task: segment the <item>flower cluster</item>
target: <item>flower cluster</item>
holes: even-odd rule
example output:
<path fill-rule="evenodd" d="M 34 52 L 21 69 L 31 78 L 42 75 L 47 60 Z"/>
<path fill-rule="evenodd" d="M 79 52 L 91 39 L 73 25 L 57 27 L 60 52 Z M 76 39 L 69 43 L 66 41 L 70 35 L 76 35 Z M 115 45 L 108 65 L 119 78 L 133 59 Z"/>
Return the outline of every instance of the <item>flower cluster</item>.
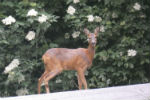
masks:
<path fill-rule="evenodd" d="M 92 15 L 88 15 L 87 18 L 88 18 L 88 22 L 93 22 L 94 20 L 94 16 Z"/>
<path fill-rule="evenodd" d="M 112 14 L 112 18 L 118 18 L 118 15 L 117 14 L 113 12 Z"/>
<path fill-rule="evenodd" d="M 33 40 L 35 37 L 35 32 L 33 31 L 29 31 L 25 38 L 29 41 Z"/>
<path fill-rule="evenodd" d="M 10 16 L 6 17 L 6 18 L 2 20 L 2 23 L 6 25 L 11 25 L 11 24 L 16 22 L 15 18 L 11 16 Z"/>
<path fill-rule="evenodd" d="M 26 88 L 22 88 L 22 89 L 17 90 L 16 93 L 18 96 L 29 94 L 28 90 Z"/>
<path fill-rule="evenodd" d="M 88 15 L 87 18 L 88 18 L 88 22 L 93 22 L 93 21 L 97 22 L 101 22 L 102 20 L 102 18 L 98 16 Z"/>
<path fill-rule="evenodd" d="M 123 52 L 119 52 L 119 55 L 122 56 L 123 54 Z"/>
<path fill-rule="evenodd" d="M 142 14 L 141 16 L 140 14 L 140 18 L 146 18 L 146 15 Z"/>
<path fill-rule="evenodd" d="M 40 17 L 39 15 L 38 21 L 41 23 L 46 22 L 47 18 L 48 20 L 47 15 L 46 17 L 43 13 Z"/>
<path fill-rule="evenodd" d="M 67 39 L 71 38 L 70 37 L 69 33 L 65 33 L 65 38 Z"/>
<path fill-rule="evenodd" d="M 18 83 L 20 83 L 25 80 L 25 78 L 23 74 L 20 74 L 18 78 Z"/>
<path fill-rule="evenodd" d="M 73 0 L 73 4 L 74 2 L 75 4 L 80 2 L 80 0 Z"/>
<path fill-rule="evenodd" d="M 9 72 L 8 77 L 8 81 L 13 81 L 15 78 L 15 73 L 16 72 L 13 71 Z"/>
<path fill-rule="evenodd" d="M 17 74 L 13 71 L 11 71 L 10 73 L 9 71 L 8 77 L 8 81 L 13 81 L 17 79 L 17 80 L 19 84 L 23 81 L 25 80 L 25 78 L 23 74 Z"/>
<path fill-rule="evenodd" d="M 73 6 L 69 6 L 67 10 L 67 14 L 68 12 L 71 16 L 72 15 L 74 14 L 76 10 Z"/>
<path fill-rule="evenodd" d="M 28 11 L 27 16 L 37 16 L 38 12 L 36 11 L 34 10 L 36 9 L 32 9 Z"/>
<path fill-rule="evenodd" d="M 105 32 L 105 28 L 102 24 L 102 26 L 100 26 L 100 32 Z"/>
<path fill-rule="evenodd" d="M 128 52 L 128 56 L 135 56 L 137 53 L 138 52 L 132 49 L 129 49 Z"/>
<path fill-rule="evenodd" d="M 18 59 L 14 59 L 6 68 L 5 66 L 5 70 L 4 73 L 8 73 L 15 68 L 19 66 L 20 63 Z"/>
<path fill-rule="evenodd" d="M 63 81 L 61 79 L 57 79 L 56 82 L 57 83 L 61 83 Z"/>
<path fill-rule="evenodd" d="M 73 38 L 77 38 L 80 34 L 80 32 L 78 30 L 76 33 L 75 31 L 72 35 Z"/>
<path fill-rule="evenodd" d="M 139 3 L 135 3 L 133 7 L 135 10 L 140 10 L 141 9 L 141 5 Z"/>
<path fill-rule="evenodd" d="M 95 22 L 101 22 L 102 20 L 102 18 L 98 16 L 95 16 Z"/>

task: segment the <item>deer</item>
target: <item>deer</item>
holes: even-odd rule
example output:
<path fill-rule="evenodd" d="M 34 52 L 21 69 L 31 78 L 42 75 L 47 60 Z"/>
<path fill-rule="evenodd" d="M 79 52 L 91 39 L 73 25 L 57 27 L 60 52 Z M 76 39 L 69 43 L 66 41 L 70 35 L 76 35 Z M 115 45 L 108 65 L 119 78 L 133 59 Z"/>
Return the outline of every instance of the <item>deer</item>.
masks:
<path fill-rule="evenodd" d="M 94 31 L 94 33 L 92 33 L 86 28 L 84 29 L 84 33 L 86 34 L 88 42 L 88 48 L 79 48 L 75 49 L 61 48 L 52 48 L 47 50 L 42 57 L 43 63 L 44 61 L 45 70 L 41 77 L 39 78 L 38 83 L 38 94 L 40 94 L 41 84 L 44 82 L 45 87 L 46 91 L 46 93 L 50 93 L 49 86 L 48 87 L 48 82 L 57 75 L 61 73 L 64 70 L 73 70 L 77 71 L 78 87 L 80 91 L 83 87 L 84 85 L 84 89 L 87 89 L 87 84 L 84 73 L 85 73 L 86 70 L 91 67 L 93 59 L 94 59 L 95 52 L 95 48 L 97 40 L 98 33 L 100 30 L 100 28 L 98 26 Z"/>

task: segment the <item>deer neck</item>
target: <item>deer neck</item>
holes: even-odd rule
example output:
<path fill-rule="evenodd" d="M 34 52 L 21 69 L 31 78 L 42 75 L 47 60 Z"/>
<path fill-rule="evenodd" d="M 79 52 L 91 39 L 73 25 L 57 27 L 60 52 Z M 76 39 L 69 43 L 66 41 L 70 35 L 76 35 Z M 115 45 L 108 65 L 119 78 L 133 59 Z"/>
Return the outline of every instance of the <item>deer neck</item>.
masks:
<path fill-rule="evenodd" d="M 92 62 L 92 61 L 94 57 L 95 51 L 95 47 L 93 47 L 90 43 L 87 50 L 88 50 L 88 55 L 91 62 Z"/>

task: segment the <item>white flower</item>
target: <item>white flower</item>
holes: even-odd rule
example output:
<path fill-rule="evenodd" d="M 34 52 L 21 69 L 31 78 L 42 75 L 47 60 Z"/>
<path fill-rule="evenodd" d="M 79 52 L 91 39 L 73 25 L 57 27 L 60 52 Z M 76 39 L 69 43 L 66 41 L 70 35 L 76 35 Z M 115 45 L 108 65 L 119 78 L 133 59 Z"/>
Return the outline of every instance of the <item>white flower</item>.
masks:
<path fill-rule="evenodd" d="M 17 90 L 16 93 L 18 96 L 25 95 L 29 93 L 27 89 L 25 88 L 24 88 Z"/>
<path fill-rule="evenodd" d="M 15 77 L 15 73 L 16 72 L 13 71 L 9 72 L 8 77 L 8 81 L 13 81 Z"/>
<path fill-rule="evenodd" d="M 106 82 L 107 86 L 108 85 L 112 82 L 111 81 L 109 78 Z"/>
<path fill-rule="evenodd" d="M 120 56 L 124 55 L 123 54 L 123 52 L 119 52 Z"/>
<path fill-rule="evenodd" d="M 47 16 L 46 16 L 42 14 L 42 16 L 39 16 L 38 21 L 41 23 L 46 22 L 47 18 L 48 20 Z"/>
<path fill-rule="evenodd" d="M 80 32 L 78 30 L 76 33 L 75 31 L 72 35 L 73 38 L 77 38 L 80 34 Z"/>
<path fill-rule="evenodd" d="M 105 29 L 103 25 L 101 27 L 100 25 L 100 30 L 101 32 L 105 32 Z"/>
<path fill-rule="evenodd" d="M 29 31 L 25 38 L 26 39 L 29 41 L 33 40 L 35 37 L 35 32 L 33 31 Z"/>
<path fill-rule="evenodd" d="M 65 33 L 65 38 L 67 39 L 71 38 L 70 37 L 69 33 Z"/>
<path fill-rule="evenodd" d="M 72 15 L 74 14 L 76 10 L 73 6 L 69 6 L 67 10 L 67 14 L 68 13 Z"/>
<path fill-rule="evenodd" d="M 8 66 L 6 66 L 4 73 L 8 73 L 15 68 L 18 67 L 18 66 L 20 63 L 18 59 L 14 59 Z"/>
<path fill-rule="evenodd" d="M 2 20 L 2 23 L 6 25 L 11 25 L 11 24 L 16 22 L 15 18 L 11 16 L 10 16 L 6 17 L 6 18 Z"/>
<path fill-rule="evenodd" d="M 36 9 L 32 9 L 28 11 L 27 16 L 37 16 L 38 12 L 36 11 L 34 10 Z"/>
<path fill-rule="evenodd" d="M 118 18 L 118 15 L 116 13 L 112 13 L 112 18 Z"/>
<path fill-rule="evenodd" d="M 95 22 L 101 22 L 102 20 L 102 18 L 98 16 L 95 16 Z"/>
<path fill-rule="evenodd" d="M 18 78 L 18 83 L 20 83 L 25 80 L 25 78 L 23 74 L 20 74 Z"/>
<path fill-rule="evenodd" d="M 146 15 L 142 14 L 141 16 L 140 14 L 140 18 L 146 18 Z"/>
<path fill-rule="evenodd" d="M 87 18 L 88 18 L 88 22 L 93 22 L 94 20 L 94 19 L 93 15 L 88 15 Z"/>
<path fill-rule="evenodd" d="M 57 79 L 56 82 L 57 83 L 61 83 L 63 81 L 61 79 Z"/>
<path fill-rule="evenodd" d="M 133 7 L 135 10 L 140 10 L 141 9 L 141 5 L 139 3 L 135 3 Z"/>
<path fill-rule="evenodd" d="M 135 56 L 137 52 L 138 51 L 132 50 L 134 49 L 129 49 L 128 52 L 128 56 Z"/>
<path fill-rule="evenodd" d="M 74 2 L 75 4 L 80 2 L 80 0 L 73 0 L 73 4 Z"/>

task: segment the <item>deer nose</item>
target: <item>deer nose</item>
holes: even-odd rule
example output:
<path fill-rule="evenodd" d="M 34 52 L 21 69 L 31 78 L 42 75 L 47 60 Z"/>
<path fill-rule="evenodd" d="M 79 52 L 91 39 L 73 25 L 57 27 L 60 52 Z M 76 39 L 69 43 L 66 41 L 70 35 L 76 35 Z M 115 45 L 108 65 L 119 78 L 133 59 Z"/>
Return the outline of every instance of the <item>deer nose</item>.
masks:
<path fill-rule="evenodd" d="M 92 45 L 95 46 L 96 42 L 92 42 Z"/>

